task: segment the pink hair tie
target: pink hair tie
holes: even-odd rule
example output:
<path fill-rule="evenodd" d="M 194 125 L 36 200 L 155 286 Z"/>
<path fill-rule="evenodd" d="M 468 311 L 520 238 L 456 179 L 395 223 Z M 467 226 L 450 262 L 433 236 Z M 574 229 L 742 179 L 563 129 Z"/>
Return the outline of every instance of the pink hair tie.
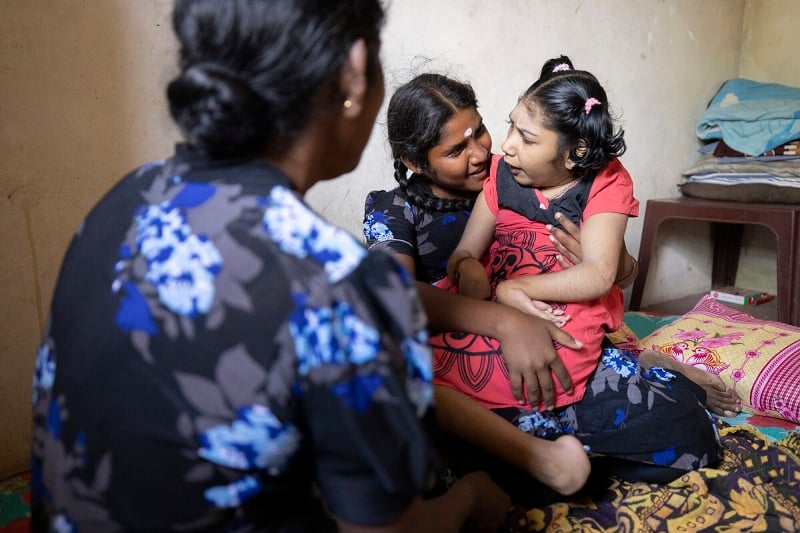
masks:
<path fill-rule="evenodd" d="M 565 63 L 560 63 L 553 68 L 552 72 L 557 72 L 570 70 L 570 68 L 569 64 Z"/>
<path fill-rule="evenodd" d="M 601 103 L 598 99 L 591 97 L 585 101 L 584 107 L 585 113 L 585 114 L 589 114 L 591 110 L 594 105 L 600 105 Z"/>

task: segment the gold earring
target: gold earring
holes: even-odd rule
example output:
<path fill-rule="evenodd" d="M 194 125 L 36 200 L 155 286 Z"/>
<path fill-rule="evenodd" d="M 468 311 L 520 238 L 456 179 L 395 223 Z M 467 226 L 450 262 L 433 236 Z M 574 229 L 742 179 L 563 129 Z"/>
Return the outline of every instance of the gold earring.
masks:
<path fill-rule="evenodd" d="M 347 109 L 351 108 L 353 104 L 351 100 L 347 99 L 343 102 L 343 106 L 346 110 Z"/>

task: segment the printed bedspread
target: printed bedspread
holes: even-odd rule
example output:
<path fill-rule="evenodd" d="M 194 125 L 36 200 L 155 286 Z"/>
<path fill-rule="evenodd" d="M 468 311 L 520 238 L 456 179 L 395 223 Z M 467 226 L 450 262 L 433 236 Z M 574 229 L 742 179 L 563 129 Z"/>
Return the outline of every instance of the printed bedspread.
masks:
<path fill-rule="evenodd" d="M 773 442 L 761 432 L 749 426 L 731 426 L 719 419 L 721 437 L 724 447 L 724 457 L 720 464 L 689 473 L 666 485 L 614 481 L 605 493 L 591 497 L 579 496 L 542 508 L 516 509 L 509 518 L 505 531 L 512 532 L 552 531 L 557 532 L 621 532 L 704 531 L 722 532 L 757 531 L 800 531 L 800 432 L 792 431 L 780 440 Z"/>

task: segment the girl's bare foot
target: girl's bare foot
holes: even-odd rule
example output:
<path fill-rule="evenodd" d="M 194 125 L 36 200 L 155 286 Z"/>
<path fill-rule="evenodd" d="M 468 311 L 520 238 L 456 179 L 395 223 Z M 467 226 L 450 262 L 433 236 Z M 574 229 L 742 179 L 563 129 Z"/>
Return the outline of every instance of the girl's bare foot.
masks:
<path fill-rule="evenodd" d="M 591 469 L 589 458 L 581 442 L 576 438 L 570 435 L 565 435 L 553 441 L 541 441 L 537 444 L 542 446 L 541 452 L 543 460 L 539 460 L 532 464 L 529 473 L 540 482 L 562 495 L 571 495 L 581 489 L 585 484 L 589 476 Z"/>
<path fill-rule="evenodd" d="M 653 350 L 644 350 L 638 357 L 640 363 L 643 367 L 660 366 L 680 373 L 704 389 L 706 393 L 706 407 L 713 413 L 721 416 L 732 417 L 741 410 L 741 401 L 733 390 L 729 389 L 719 377 L 704 370 L 676 360 L 669 356 Z"/>

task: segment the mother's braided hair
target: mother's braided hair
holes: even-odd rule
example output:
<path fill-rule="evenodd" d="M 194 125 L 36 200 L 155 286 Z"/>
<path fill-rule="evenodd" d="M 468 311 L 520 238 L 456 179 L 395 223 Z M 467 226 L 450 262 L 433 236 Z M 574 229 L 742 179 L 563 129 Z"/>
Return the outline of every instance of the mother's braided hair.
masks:
<path fill-rule="evenodd" d="M 394 164 L 395 172 L 394 176 L 399 185 L 399 187 L 405 194 L 409 202 L 414 205 L 429 210 L 442 212 L 457 211 L 471 211 L 475 203 L 475 199 L 446 199 L 435 196 L 432 192 L 425 176 L 418 174 L 412 174 L 409 178 L 408 173 L 409 169 L 398 159 L 394 159 Z"/>

